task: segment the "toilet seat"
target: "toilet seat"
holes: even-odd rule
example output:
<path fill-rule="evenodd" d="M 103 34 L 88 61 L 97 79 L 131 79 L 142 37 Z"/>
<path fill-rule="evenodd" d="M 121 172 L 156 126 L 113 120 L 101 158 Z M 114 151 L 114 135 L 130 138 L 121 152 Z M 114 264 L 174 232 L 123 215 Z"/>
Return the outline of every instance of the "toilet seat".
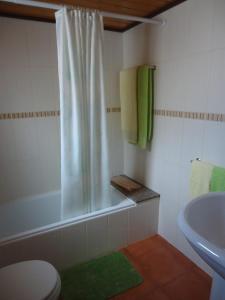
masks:
<path fill-rule="evenodd" d="M 61 287 L 61 282 L 58 273 L 54 267 L 50 264 L 48 262 L 36 260 L 32 260 L 30 261 L 25 261 L 10 265 L 0 269 L 0 296 L 1 300 L 57 300 L 59 296 Z"/>

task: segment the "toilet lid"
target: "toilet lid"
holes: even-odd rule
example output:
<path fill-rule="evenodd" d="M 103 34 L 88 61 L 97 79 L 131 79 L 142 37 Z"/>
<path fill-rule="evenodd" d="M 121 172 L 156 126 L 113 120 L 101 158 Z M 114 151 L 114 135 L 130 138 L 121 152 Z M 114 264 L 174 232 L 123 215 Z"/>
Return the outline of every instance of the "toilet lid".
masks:
<path fill-rule="evenodd" d="M 56 287 L 58 279 L 58 274 L 55 268 L 50 264 L 45 261 L 33 260 L 31 261 L 25 261 L 10 265 L 0 269 L 0 298 L 3 300 L 43 300 L 47 298 L 53 291 Z"/>

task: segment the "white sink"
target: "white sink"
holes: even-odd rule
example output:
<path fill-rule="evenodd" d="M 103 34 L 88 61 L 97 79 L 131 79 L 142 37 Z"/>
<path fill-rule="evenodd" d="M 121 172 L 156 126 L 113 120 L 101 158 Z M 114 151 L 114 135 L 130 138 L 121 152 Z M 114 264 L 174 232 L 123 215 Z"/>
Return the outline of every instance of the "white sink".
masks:
<path fill-rule="evenodd" d="M 180 212 L 178 222 L 180 228 L 193 248 L 200 256 L 215 272 L 213 279 L 213 284 L 212 286 L 210 300 L 225 300 L 225 192 L 219 192 L 215 193 L 210 193 L 201 196 L 193 200 Z"/>

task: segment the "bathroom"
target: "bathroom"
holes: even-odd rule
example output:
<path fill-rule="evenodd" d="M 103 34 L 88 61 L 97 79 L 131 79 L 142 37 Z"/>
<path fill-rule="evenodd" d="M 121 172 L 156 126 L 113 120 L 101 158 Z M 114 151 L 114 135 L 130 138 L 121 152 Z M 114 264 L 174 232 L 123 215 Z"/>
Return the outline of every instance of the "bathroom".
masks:
<path fill-rule="evenodd" d="M 65 4 L 121 14 L 146 17 L 148 15 L 157 19 L 159 24 L 138 23 L 130 20 L 104 19 L 104 73 L 108 150 L 110 178 L 123 174 L 155 192 L 154 198 L 136 204 L 125 198 L 114 208 L 87 215 L 83 218 L 60 220 L 61 159 L 60 152 L 61 135 L 60 128 L 61 114 L 58 69 L 56 26 L 53 13 L 49 19 L 49 9 L 0 1 L 0 171 L 0 277 L 2 268 L 24 261 L 40 260 L 48 262 L 60 271 L 121 250 L 133 264 L 143 279 L 142 283 L 112 296 L 116 299 L 182 300 L 191 299 L 209 299 L 213 271 L 189 244 L 178 224 L 178 216 L 183 207 L 192 201 L 190 182 L 193 162 L 197 159 L 225 168 L 225 144 L 224 140 L 225 124 L 224 84 L 225 76 L 225 0 L 154 1 L 156 6 L 165 2 L 165 6 L 150 15 L 151 4 L 146 1 L 129 0 L 123 5 L 116 1 L 41 1 L 49 3 Z M 121 126 L 120 71 L 145 64 L 154 67 L 154 121 L 153 138 L 149 149 L 143 149 L 127 142 L 123 135 Z M 60 299 L 69 300 L 61 292 Z M 213 300 L 224 300 L 214 296 Z M 7 300 L 0 293 L 0 299 Z"/>

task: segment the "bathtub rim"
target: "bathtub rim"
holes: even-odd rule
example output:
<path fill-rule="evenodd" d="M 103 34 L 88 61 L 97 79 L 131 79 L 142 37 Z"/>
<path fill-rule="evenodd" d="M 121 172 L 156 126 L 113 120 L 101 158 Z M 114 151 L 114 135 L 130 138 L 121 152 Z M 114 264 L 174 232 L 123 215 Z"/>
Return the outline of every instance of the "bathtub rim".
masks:
<path fill-rule="evenodd" d="M 137 203 L 133 200 L 131 198 L 127 197 L 122 194 L 124 198 L 119 204 L 93 212 L 89 213 L 76 217 L 72 217 L 65 220 L 61 220 L 57 222 L 52 223 L 48 225 L 43 226 L 33 229 L 29 230 L 0 239 L 0 247 L 8 245 L 12 243 L 16 242 L 46 233 L 49 233 L 57 230 L 62 228 L 66 228 L 72 225 L 79 224 L 85 222 L 105 216 L 118 213 L 118 212 L 130 209 L 137 206 Z"/>

